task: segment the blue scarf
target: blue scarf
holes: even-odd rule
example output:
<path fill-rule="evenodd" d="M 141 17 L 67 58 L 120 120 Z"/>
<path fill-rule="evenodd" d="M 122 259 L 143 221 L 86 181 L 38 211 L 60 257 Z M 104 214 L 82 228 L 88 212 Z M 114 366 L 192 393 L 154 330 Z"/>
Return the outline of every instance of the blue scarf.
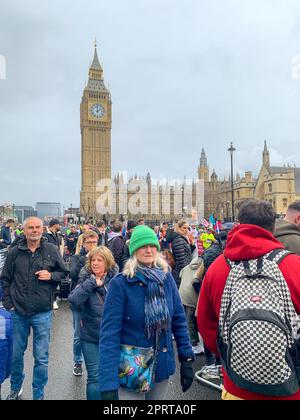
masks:
<path fill-rule="evenodd" d="M 170 325 L 170 315 L 163 287 L 166 278 L 166 274 L 161 269 L 138 266 L 137 273 L 141 275 L 147 286 L 145 301 L 145 332 L 148 338 L 149 338 L 168 330 Z"/>

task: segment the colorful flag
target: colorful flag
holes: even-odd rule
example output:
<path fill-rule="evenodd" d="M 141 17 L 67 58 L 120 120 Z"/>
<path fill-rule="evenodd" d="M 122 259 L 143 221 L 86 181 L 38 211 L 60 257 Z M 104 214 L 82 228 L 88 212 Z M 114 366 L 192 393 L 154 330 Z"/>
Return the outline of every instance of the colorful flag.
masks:
<path fill-rule="evenodd" d="M 214 226 L 216 225 L 216 221 L 213 214 L 211 214 L 209 219 L 209 223 Z"/>
<path fill-rule="evenodd" d="M 209 222 L 204 218 L 201 223 L 203 225 L 207 228 L 208 226 L 209 228 Z"/>

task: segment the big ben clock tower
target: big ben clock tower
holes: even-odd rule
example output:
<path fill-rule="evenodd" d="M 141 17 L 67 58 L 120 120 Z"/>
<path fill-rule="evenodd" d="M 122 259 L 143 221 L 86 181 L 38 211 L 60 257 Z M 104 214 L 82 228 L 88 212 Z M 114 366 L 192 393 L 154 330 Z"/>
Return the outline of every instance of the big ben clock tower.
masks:
<path fill-rule="evenodd" d="M 103 71 L 97 53 L 97 45 L 95 42 L 95 47 L 94 58 L 89 71 L 89 79 L 83 94 L 81 104 L 81 146 L 82 182 L 80 200 L 80 212 L 86 219 L 91 218 L 96 218 L 96 202 L 99 194 L 97 194 L 97 184 L 100 180 L 111 179 L 111 139 L 112 117 L 112 105 L 110 93 L 104 84 Z"/>

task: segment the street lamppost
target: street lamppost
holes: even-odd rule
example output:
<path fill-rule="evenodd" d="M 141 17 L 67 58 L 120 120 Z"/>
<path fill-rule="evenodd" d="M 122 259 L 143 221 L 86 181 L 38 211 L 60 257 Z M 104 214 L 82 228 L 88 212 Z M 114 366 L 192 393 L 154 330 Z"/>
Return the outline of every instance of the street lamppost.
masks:
<path fill-rule="evenodd" d="M 228 201 L 225 203 L 226 207 L 226 219 L 228 223 L 229 215 L 229 208 L 230 202 Z"/>
<path fill-rule="evenodd" d="M 233 143 L 231 141 L 231 145 L 229 149 L 227 150 L 230 152 L 231 160 L 231 192 L 232 210 L 232 222 L 236 221 L 235 220 L 235 216 L 234 199 L 234 188 L 233 171 L 233 153 L 237 150 L 233 147 Z"/>
<path fill-rule="evenodd" d="M 184 186 L 181 187 L 182 199 L 182 219 L 184 216 Z"/>

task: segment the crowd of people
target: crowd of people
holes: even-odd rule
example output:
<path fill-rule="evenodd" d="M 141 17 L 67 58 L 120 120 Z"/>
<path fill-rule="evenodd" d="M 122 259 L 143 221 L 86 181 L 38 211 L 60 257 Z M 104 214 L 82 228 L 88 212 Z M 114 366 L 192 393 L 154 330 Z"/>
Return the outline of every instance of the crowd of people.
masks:
<path fill-rule="evenodd" d="M 276 221 L 276 215 L 270 203 L 259 201 L 244 202 L 239 211 L 238 222 L 226 229 L 220 225 L 199 224 L 195 221 L 180 220 L 173 225 L 147 226 L 144 220 L 93 224 L 63 226 L 54 218 L 47 227 L 36 217 L 28 218 L 22 226 L 15 226 L 14 220 L 7 220 L 1 230 L 0 247 L 8 249 L 0 280 L 0 327 L 5 333 L 0 336 L 0 384 L 10 376 L 11 390 L 7 400 L 21 400 L 24 377 L 24 354 L 27 348 L 28 337 L 32 329 L 34 365 L 32 391 L 34 400 L 44 399 L 44 392 L 48 379 L 49 344 L 53 310 L 58 308 L 58 297 L 68 298 L 73 318 L 73 374 L 81 377 L 85 365 L 87 373 L 86 400 L 164 399 L 170 379 L 176 369 L 174 350 L 175 342 L 180 368 L 181 387 L 184 393 L 191 387 L 194 377 L 193 362 L 198 355 L 205 354 L 205 364 L 201 371 L 202 378 L 223 380 L 223 399 L 300 399 L 298 374 L 300 366 L 298 335 L 300 331 L 300 288 L 296 272 L 300 264 L 300 202 L 291 203 L 284 220 Z M 273 335 L 281 344 L 274 354 Z M 280 359 L 283 353 L 288 355 L 288 364 Z M 257 343 L 258 357 L 251 341 Z M 263 340 L 267 333 L 271 339 Z M 151 354 L 148 363 L 146 354 Z"/>

